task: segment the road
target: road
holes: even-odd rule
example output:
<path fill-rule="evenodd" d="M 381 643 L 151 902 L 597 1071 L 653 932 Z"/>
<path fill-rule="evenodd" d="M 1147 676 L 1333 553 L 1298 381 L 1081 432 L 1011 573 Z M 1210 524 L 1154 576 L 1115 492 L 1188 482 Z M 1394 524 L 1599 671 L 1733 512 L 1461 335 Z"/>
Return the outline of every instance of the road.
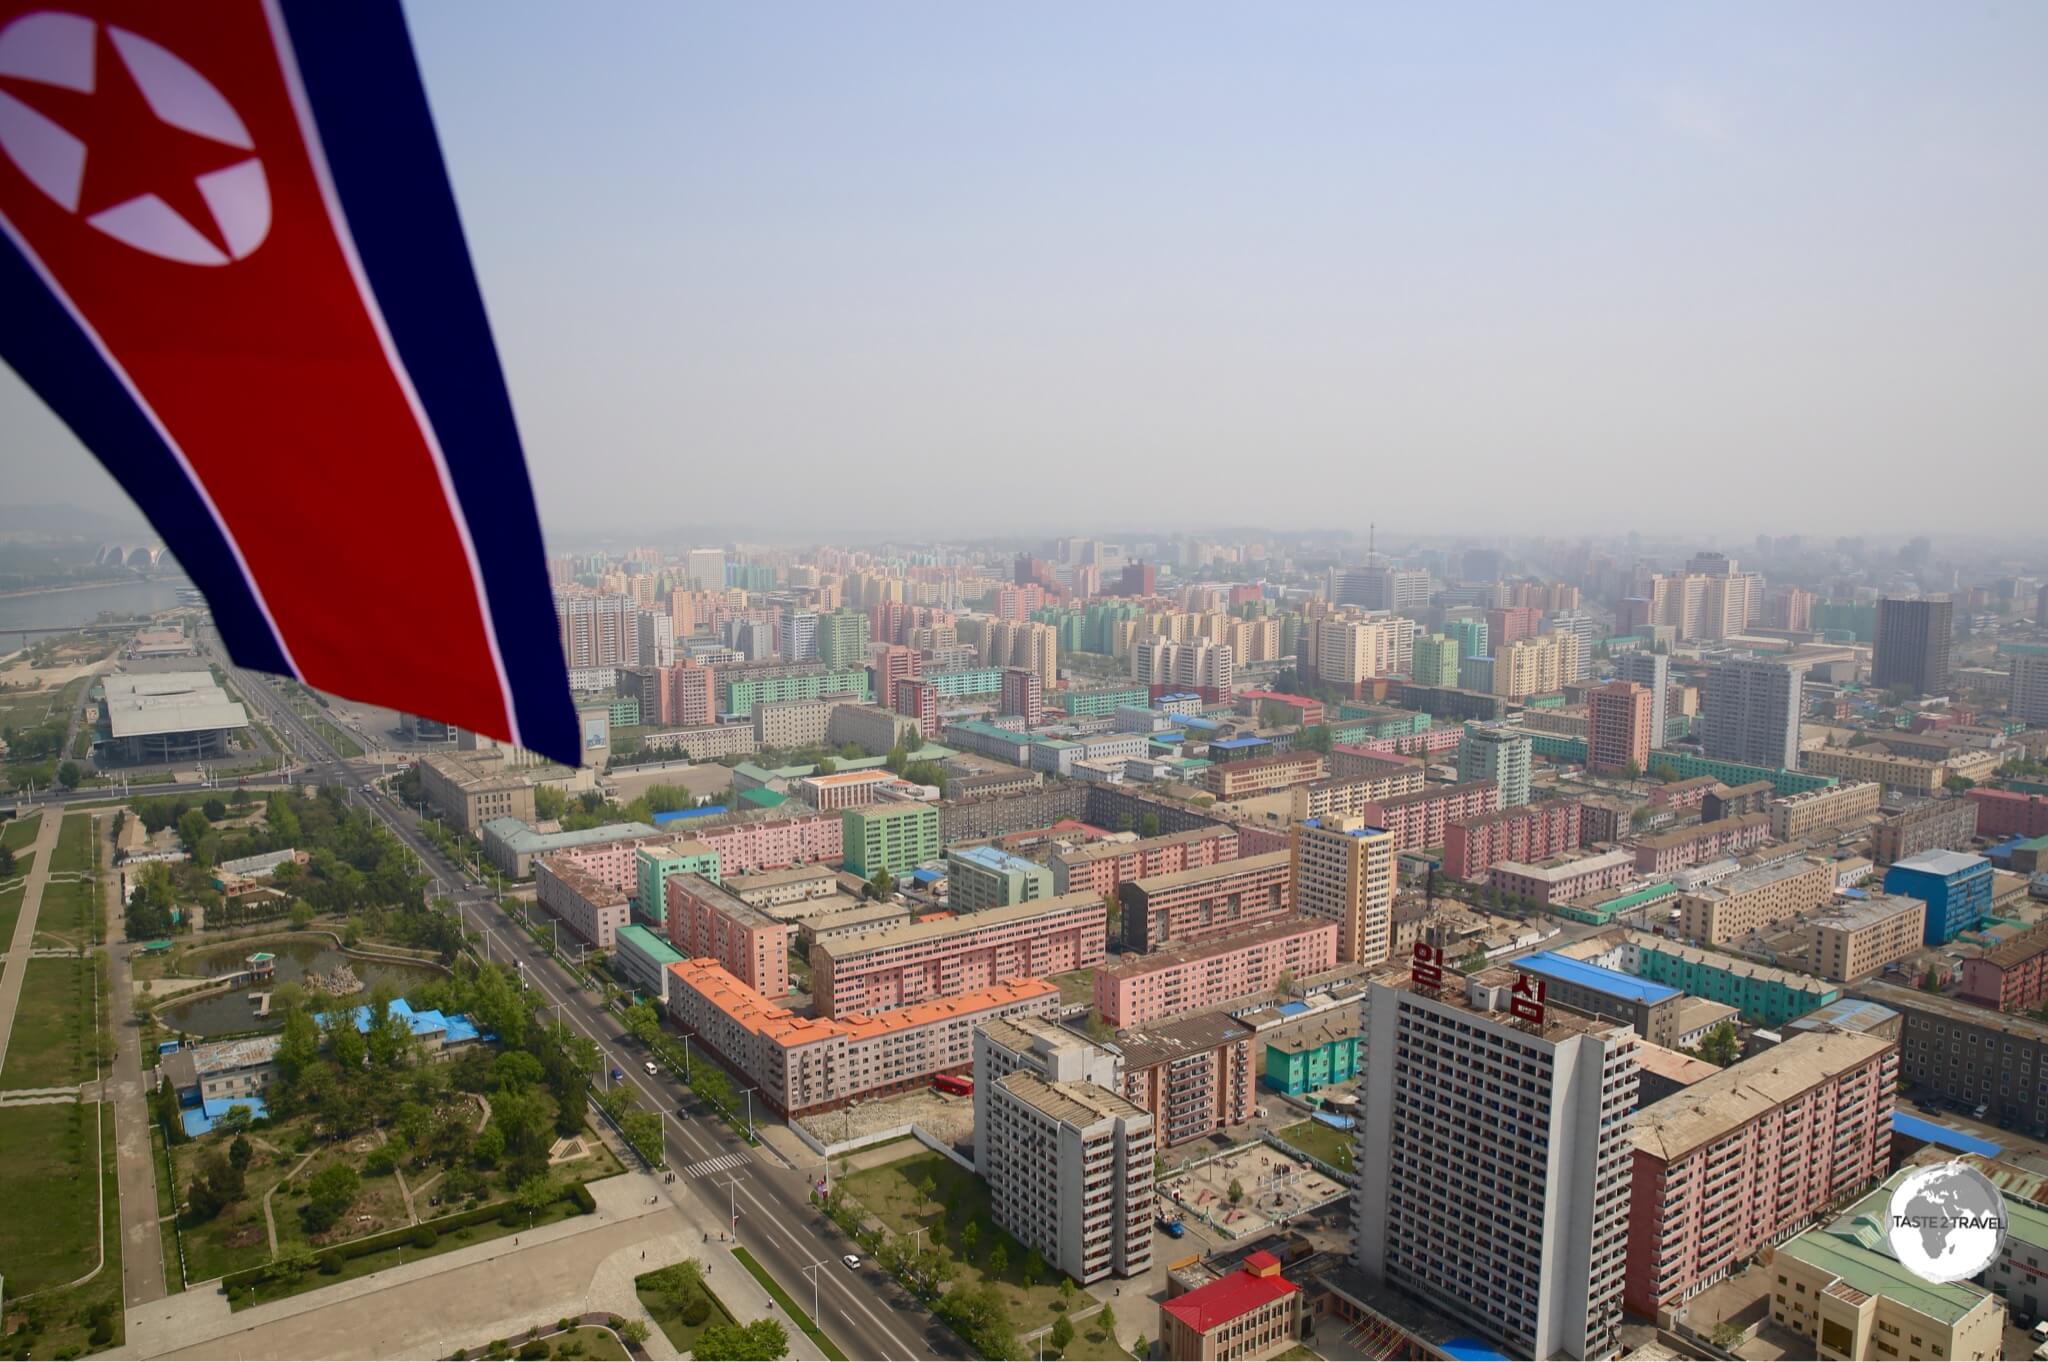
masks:
<path fill-rule="evenodd" d="M 710 1114 L 678 1115 L 692 1101 L 678 1082 L 644 1073 L 645 1058 L 624 1035 L 618 1019 L 576 984 L 524 931 L 509 924 L 493 897 L 471 890 L 463 867 L 442 857 L 401 802 L 379 790 L 353 796 L 433 873 L 459 886 L 454 899 L 467 924 L 482 932 L 492 959 L 513 964 L 556 1017 L 594 1042 L 607 1070 L 620 1070 L 648 1108 L 666 1114 L 666 1156 L 678 1179 L 666 1192 L 709 1233 L 725 1228 L 729 1209 L 737 1212 L 738 1237 L 791 1297 L 808 1309 L 817 1300 L 823 1327 L 848 1356 L 858 1358 L 965 1358 L 974 1356 L 952 1332 L 886 1276 L 869 1266 L 849 1271 L 839 1260 L 860 1248 L 810 1207 L 808 1175 L 777 1165 L 767 1149 L 754 1149 Z M 306 721 L 290 710 L 261 678 L 234 667 L 210 635 L 203 641 L 240 693 L 260 710 L 284 743 L 306 764 L 306 780 L 340 780 L 353 792 L 377 769 L 375 762 L 341 762 Z M 728 1163 L 722 1171 L 694 1177 L 681 1170 L 715 1160 Z M 815 1283 L 805 1270 L 817 1264 Z"/>

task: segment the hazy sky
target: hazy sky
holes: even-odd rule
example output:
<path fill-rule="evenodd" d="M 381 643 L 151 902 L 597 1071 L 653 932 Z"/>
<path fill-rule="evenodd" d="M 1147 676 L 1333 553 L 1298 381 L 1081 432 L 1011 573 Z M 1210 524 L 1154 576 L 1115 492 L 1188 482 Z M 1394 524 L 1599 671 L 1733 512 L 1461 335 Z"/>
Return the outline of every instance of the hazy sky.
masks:
<path fill-rule="evenodd" d="M 926 524 L 1004 531 L 1218 523 L 1570 530 L 1668 526 L 1673 516 L 1738 531 L 2023 528 L 2047 470 L 2048 4 L 1391 5 L 491 4 L 432 0 L 409 12 L 551 534 L 675 523 L 868 534 Z M 113 485 L 11 376 L 0 376 L 0 482 L 10 499 L 95 501 Z"/>

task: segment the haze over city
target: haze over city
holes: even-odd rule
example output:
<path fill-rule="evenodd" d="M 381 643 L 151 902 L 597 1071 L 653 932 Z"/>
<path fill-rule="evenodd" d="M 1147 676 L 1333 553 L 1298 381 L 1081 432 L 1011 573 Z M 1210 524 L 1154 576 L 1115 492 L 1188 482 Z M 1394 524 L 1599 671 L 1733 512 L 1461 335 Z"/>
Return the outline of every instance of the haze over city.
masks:
<path fill-rule="evenodd" d="M 2048 10 L 1917 5 L 1467 7 L 1163 6 L 1008 11 L 897 5 L 792 10 L 645 5 L 605 10 L 446 3 L 408 13 L 552 539 L 622 526 L 725 525 L 734 533 L 870 533 L 927 517 L 939 488 L 958 532 L 1107 531 L 1171 499 L 1174 524 L 1346 525 L 1372 516 L 1419 530 L 1600 532 L 1638 528 L 1660 511 L 1733 532 L 2019 530 L 2034 513 L 2025 498 L 1904 495 L 1934 464 L 1988 489 L 2025 480 L 2045 457 L 2048 279 L 2037 228 L 2048 214 Z M 11 377 L 0 379 L 0 481 L 27 500 L 92 504 L 119 494 L 71 439 Z M 1471 494 L 1513 478 L 1513 497 Z"/>

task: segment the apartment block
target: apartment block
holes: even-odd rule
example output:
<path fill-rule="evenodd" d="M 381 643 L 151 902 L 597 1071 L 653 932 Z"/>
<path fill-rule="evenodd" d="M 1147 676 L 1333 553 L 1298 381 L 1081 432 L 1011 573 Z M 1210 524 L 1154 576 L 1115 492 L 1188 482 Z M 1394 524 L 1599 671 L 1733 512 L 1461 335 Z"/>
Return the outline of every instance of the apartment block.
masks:
<path fill-rule="evenodd" d="M 1227 1000 L 1270 989 L 1283 973 L 1299 978 L 1327 971 L 1337 965 L 1338 923 L 1290 915 L 1244 932 L 1184 948 L 1146 955 L 1097 972 L 1094 982 L 1095 1011 L 1109 1024 L 1119 1028 L 1142 1025 L 1154 1019 L 1203 1010 Z"/>
<path fill-rule="evenodd" d="M 1365 1066 L 1355 1144 L 1354 1265 L 1368 1283 L 1419 1296 L 1523 1358 L 1609 1358 L 1619 1351 L 1633 1146 L 1629 1118 L 1636 1104 L 1638 1039 L 1631 1029 L 1548 1005 L 1513 971 L 1491 968 L 1469 977 L 1430 966 L 1406 988 L 1373 983 L 1364 1004 Z"/>
<path fill-rule="evenodd" d="M 948 887 L 947 906 L 957 912 L 969 912 L 1051 898 L 1055 894 L 1053 873 L 1048 867 L 994 846 L 949 849 L 946 853 Z"/>
<path fill-rule="evenodd" d="M 825 745 L 830 717 L 840 705 L 856 703 L 846 695 L 816 698 L 785 700 L 755 705 L 752 714 L 757 748 L 788 751 Z"/>
<path fill-rule="evenodd" d="M 1500 789 L 1499 808 L 1513 808 L 1529 802 L 1533 759 L 1533 741 L 1527 733 L 1505 725 L 1468 723 L 1461 729 L 1458 741 L 1458 774 L 1461 782 L 1494 781 Z"/>
<path fill-rule="evenodd" d="M 1852 983 L 1881 972 L 1886 966 L 1916 954 L 1921 950 L 1926 904 L 1904 896 L 1879 895 L 1849 902 L 1813 922 L 1808 960 L 1813 969 L 1829 980 Z"/>
<path fill-rule="evenodd" d="M 631 922 L 630 900 L 626 892 L 600 877 L 586 871 L 563 857 L 544 857 L 533 865 L 538 903 L 584 941 L 600 949 L 610 950 L 614 945 L 617 931 Z"/>
<path fill-rule="evenodd" d="M 1476 881 L 1501 861 L 1539 863 L 1581 846 L 1584 827 L 1584 805 L 1577 799 L 1564 798 L 1513 807 L 1449 823 L 1444 830 L 1444 872 L 1454 879 Z"/>
<path fill-rule="evenodd" d="M 1878 812 L 1883 791 L 1882 786 L 1872 782 L 1851 782 L 1831 787 L 1809 791 L 1773 800 L 1767 807 L 1771 837 L 1781 841 L 1789 841 L 1849 826 Z"/>
<path fill-rule="evenodd" d="M 1014 978 L 956 996 L 878 1013 L 859 1013 L 836 1019 L 801 1017 L 766 999 L 712 960 L 688 960 L 670 967 L 669 1015 L 705 1048 L 746 1078 L 769 1108 L 782 1116 L 795 1116 L 923 1087 L 937 1074 L 965 1072 L 972 1063 L 975 1031 L 997 1021 L 1053 1015 L 1059 1008 L 1059 988 L 1041 979 Z"/>
<path fill-rule="evenodd" d="M 1963 799 L 1973 808 L 1975 819 L 1973 831 L 1987 838 L 2001 839 L 2014 836 L 2030 838 L 2048 834 L 2048 795 L 1979 787 L 1964 792 Z"/>
<path fill-rule="evenodd" d="M 828 714 L 824 744 L 834 750 L 851 744 L 874 755 L 885 755 L 900 745 L 913 749 L 919 746 L 923 730 L 915 717 L 875 705 L 843 703 L 833 705 Z"/>
<path fill-rule="evenodd" d="M 867 932 L 815 945 L 811 951 L 812 991 L 820 1015 L 833 1017 L 857 1011 L 874 1011 L 977 990 L 1007 977 L 1039 978 L 1100 965 L 1105 953 L 1107 911 L 1101 899 L 1092 895 L 1067 895 L 949 918 Z"/>
<path fill-rule="evenodd" d="M 760 872 L 724 880 L 714 874 L 706 877 L 722 884 L 743 901 L 755 907 L 770 910 L 832 897 L 839 893 L 838 875 L 826 866 L 800 866 Z"/>
<path fill-rule="evenodd" d="M 972 1074 L 976 1132 L 975 1167 L 985 1178 L 994 1152 L 991 1141 L 980 1136 L 991 1129 L 988 1101 L 997 1081 L 1014 1072 L 1025 1071 L 1049 1083 L 1086 1082 L 1117 1091 L 1123 1064 L 1116 1053 L 1093 1044 L 1058 1023 L 1054 1016 L 1023 1016 L 991 1023 L 977 1030 L 972 1042 Z"/>
<path fill-rule="evenodd" d="M 2010 1012 L 2033 1012 L 2048 995 L 2048 923 L 2013 936 L 1980 957 L 1964 960 L 1960 997 L 1979 1006 Z"/>
<path fill-rule="evenodd" d="M 1741 854 L 1753 850 L 1767 839 L 1770 819 L 1764 813 L 1755 813 L 1671 830 L 1643 837 L 1634 846 L 1636 868 L 1644 874 L 1657 873 L 1666 874 L 1708 861 Z"/>
<path fill-rule="evenodd" d="M 991 1148 L 986 1176 L 994 1218 L 1021 1242 L 1041 1253 L 1051 1267 L 1085 1284 L 1105 1278 L 1142 1276 L 1152 1265 L 1152 1212 L 1155 1147 L 1153 1118 L 1147 1111 L 1106 1088 L 1085 1082 L 1048 1083 L 1029 1071 L 1015 1071 L 995 1081 L 989 1102 L 990 1126 L 981 1136 Z"/>
<path fill-rule="evenodd" d="M 894 876 L 938 858 L 942 850 L 939 810 L 931 805 L 905 802 L 845 808 L 841 815 L 844 869 L 863 879 L 872 879 L 879 870 Z"/>
<path fill-rule="evenodd" d="M 2001 754 L 1987 750 L 1965 750 L 1945 759 L 1914 758 L 1877 750 L 1877 744 L 1859 748 L 1819 748 L 1802 752 L 1800 764 L 1805 771 L 1846 780 L 1870 781 L 1911 794 L 1931 796 L 1942 792 L 1951 776 L 1980 781 L 1988 778 L 2004 760 Z"/>
<path fill-rule="evenodd" d="M 1443 846 L 1449 824 L 1496 812 L 1501 808 L 1499 787 L 1492 779 L 1481 779 L 1450 785 L 1433 785 L 1412 793 L 1373 802 L 1361 811 L 1367 821 L 1393 834 L 1396 851 Z"/>
<path fill-rule="evenodd" d="M 1708 790 L 1700 804 L 1702 822 L 1716 822 L 1750 813 L 1766 813 L 1776 789 L 1770 780 L 1755 780 L 1734 787 L 1721 783 Z"/>
<path fill-rule="evenodd" d="M 709 879 L 685 872 L 665 880 L 665 929 L 671 945 L 686 959 L 712 959 L 750 988 L 767 998 L 776 999 L 790 994 L 789 955 L 796 929 L 788 922 L 770 916 Z"/>
<path fill-rule="evenodd" d="M 808 814 L 799 817 L 740 821 L 694 830 L 694 840 L 717 851 L 722 878 L 805 864 L 838 862 L 842 855 L 843 824 L 840 815 Z"/>
<path fill-rule="evenodd" d="M 632 852 L 634 901 L 637 915 L 657 925 L 665 924 L 667 881 L 675 876 L 689 874 L 700 876 L 714 884 L 722 882 L 719 854 L 706 844 L 694 841 L 635 845 Z"/>
<path fill-rule="evenodd" d="M 1808 1226 L 1832 1203 L 1880 1180 L 1889 1169 L 1893 1086 L 1899 1055 L 1892 1040 L 1872 1034 L 1814 1032 L 1800 1035 L 1714 1074 L 1637 1113 L 1634 1128 L 1625 1300 L 1631 1311 L 1660 1322 L 1697 1293 L 1724 1279 L 1757 1252 Z"/>
<path fill-rule="evenodd" d="M 1877 865 L 1887 865 L 1930 849 L 1966 850 L 1977 836 L 1981 803 L 1973 797 L 1981 793 L 2006 793 L 1979 790 L 1968 791 L 1963 799 L 1924 799 L 1885 819 L 1877 828 L 1872 858 Z M 2048 827 L 2048 799 L 2042 799 L 2044 827 Z M 1987 830 L 1986 836 L 2000 835 Z"/>
<path fill-rule="evenodd" d="M 2048 1025 L 2026 1015 L 1989 1009 L 1964 1000 L 1871 978 L 1853 987 L 1853 997 L 1882 1005 L 1902 1015 L 1900 1079 L 1909 1093 L 1922 1104 L 1948 1105 L 1968 1110 L 1984 1106 L 1984 1121 L 2038 1139 L 2048 1135 Z"/>
<path fill-rule="evenodd" d="M 1768 660 L 1730 660 L 1710 669 L 1705 689 L 1701 733 L 1703 749 L 1709 758 L 1768 767 L 1798 766 L 1803 666 Z"/>
<path fill-rule="evenodd" d="M 1840 1000 L 1840 988 L 1812 976 L 1765 965 L 1646 933 L 1624 930 L 1606 933 L 1560 950 L 1676 988 L 1689 995 L 1735 1007 L 1746 1021 L 1768 1027 L 1780 1027 Z"/>
<path fill-rule="evenodd" d="M 1592 688 L 1587 694 L 1587 766 L 1595 772 L 1641 775 L 1647 768 L 1651 744 L 1652 699 L 1648 690 L 1624 680 Z"/>
<path fill-rule="evenodd" d="M 1793 857 L 1744 870 L 1712 886 L 1679 896 L 1680 933 L 1690 940 L 1713 947 L 1743 940 L 1752 932 L 1766 932 L 1800 915 L 1829 905 L 1835 892 L 1835 870 L 1832 863 L 1801 857 Z"/>
<path fill-rule="evenodd" d="M 1277 851 L 1124 882 L 1118 888 L 1122 943 L 1127 951 L 1147 952 L 1169 945 L 1187 945 L 1225 935 L 1288 913 L 1293 897 L 1288 853 Z"/>
<path fill-rule="evenodd" d="M 1579 638 L 1573 633 L 1555 631 L 1496 645 L 1493 661 L 1493 692 L 1513 700 L 1558 692 L 1579 677 L 1581 652 Z"/>
<path fill-rule="evenodd" d="M 1420 763 L 1406 760 L 1375 760 L 1371 763 L 1375 769 L 1369 774 L 1340 775 L 1293 788 L 1292 793 L 1291 821 L 1335 818 L 1361 814 L 1373 803 L 1421 791 L 1426 783 L 1425 767 Z"/>
<path fill-rule="evenodd" d="M 1251 1121 L 1257 1104 L 1256 1035 L 1252 1027 L 1222 1012 L 1212 1012 L 1124 1031 L 1116 1043 L 1123 1057 L 1119 1088 L 1125 1097 L 1153 1114 L 1158 1142 L 1167 1148 Z"/>
<path fill-rule="evenodd" d="M 1396 882 L 1396 845 L 1394 835 L 1355 816 L 1299 821 L 1291 827 L 1289 856 L 1295 909 L 1304 916 L 1333 921 L 1339 925 L 1338 957 L 1341 962 L 1369 966 L 1380 964 L 1392 955 L 1392 913 Z"/>
<path fill-rule="evenodd" d="M 1633 854 L 1625 847 L 1550 864 L 1499 860 L 1488 871 L 1488 883 L 1504 892 L 1544 904 L 1563 904 L 1632 882 L 1637 878 Z"/>
<path fill-rule="evenodd" d="M 1327 763 L 1322 754 L 1312 751 L 1298 751 L 1211 766 L 1204 774 L 1205 787 L 1220 800 L 1232 800 L 1281 790 L 1321 780 L 1328 775 Z"/>
<path fill-rule="evenodd" d="M 1055 893 L 1113 894 L 1126 881 L 1169 874 L 1235 859 L 1240 851 L 1238 830 L 1229 824 L 1210 824 L 1181 832 L 1126 842 L 1099 842 L 1054 853 L 1050 861 Z"/>

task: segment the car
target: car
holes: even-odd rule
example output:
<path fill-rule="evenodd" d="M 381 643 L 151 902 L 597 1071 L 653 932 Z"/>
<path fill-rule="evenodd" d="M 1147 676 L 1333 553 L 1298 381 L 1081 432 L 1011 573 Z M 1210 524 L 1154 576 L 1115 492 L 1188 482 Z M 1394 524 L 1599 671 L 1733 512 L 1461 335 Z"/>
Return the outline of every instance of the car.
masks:
<path fill-rule="evenodd" d="M 861 1259 L 856 1255 L 850 1254 L 842 1255 L 841 1261 L 844 1265 L 851 1270 L 858 1270 L 861 1265 Z"/>
<path fill-rule="evenodd" d="M 658 1066 L 655 1062 L 650 1060 L 644 1063 L 645 1072 L 651 1077 L 658 1076 L 659 1070 Z"/>

